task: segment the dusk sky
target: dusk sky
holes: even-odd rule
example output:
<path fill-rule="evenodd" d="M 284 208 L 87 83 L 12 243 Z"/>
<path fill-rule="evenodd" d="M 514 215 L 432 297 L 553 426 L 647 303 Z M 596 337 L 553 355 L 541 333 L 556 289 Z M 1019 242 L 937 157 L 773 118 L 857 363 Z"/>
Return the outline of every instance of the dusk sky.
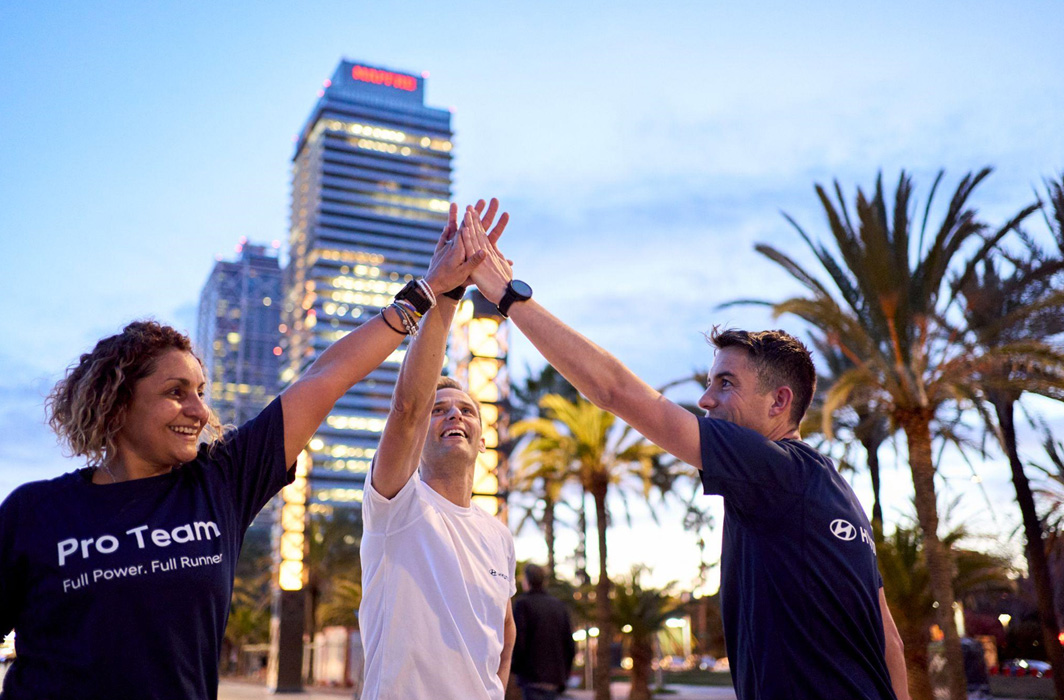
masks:
<path fill-rule="evenodd" d="M 828 234 L 812 185 L 838 179 L 847 195 L 872 187 L 880 170 L 891 193 L 902 168 L 914 174 L 921 209 L 936 171 L 947 170 L 938 204 L 942 206 L 964 173 L 989 165 L 996 171 L 971 200 L 990 224 L 1000 224 L 1034 199 L 1044 179 L 1064 173 L 1063 3 L 1031 0 L 1020 4 L 980 1 L 865 3 L 717 2 L 233 3 L 0 2 L 0 295 L 6 301 L 0 367 L 0 497 L 27 480 L 51 477 L 81 465 L 63 457 L 43 421 L 42 397 L 76 356 L 132 319 L 149 315 L 193 332 L 198 294 L 217 255 L 231 256 L 238 239 L 286 242 L 292 142 L 317 99 L 317 91 L 343 56 L 399 71 L 428 72 L 426 104 L 453 109 L 456 201 L 498 196 L 514 218 L 500 245 L 543 303 L 658 386 L 712 363 L 701 333 L 717 322 L 750 328 L 774 324 L 805 334 L 791 318 L 774 322 L 760 310 L 715 308 L 736 297 L 780 298 L 796 289 L 752 245 L 767 241 L 802 256 L 801 242 L 780 214 L 786 211 L 822 240 Z M 977 529 L 1007 540 L 1015 525 L 1004 466 L 996 458 L 979 467 L 988 492 L 1001 494 Z M 660 530 L 640 517 L 632 531 L 618 521 L 610 567 L 623 572 L 633 561 L 654 560 Z M 680 552 L 657 565 L 659 579 L 692 579 L 695 537 L 680 530 L 678 511 L 662 514 L 666 537 Z M 910 511 L 904 455 L 886 460 L 896 487 L 887 496 L 888 519 Z M 966 488 L 967 466 L 946 473 L 946 494 L 962 493 L 970 511 L 988 511 L 978 492 Z M 512 374 L 519 380 L 543 361 L 522 339 L 512 349 Z M 524 537 L 518 556 L 542 556 L 535 538 Z M 854 480 L 863 500 L 865 476 Z"/>

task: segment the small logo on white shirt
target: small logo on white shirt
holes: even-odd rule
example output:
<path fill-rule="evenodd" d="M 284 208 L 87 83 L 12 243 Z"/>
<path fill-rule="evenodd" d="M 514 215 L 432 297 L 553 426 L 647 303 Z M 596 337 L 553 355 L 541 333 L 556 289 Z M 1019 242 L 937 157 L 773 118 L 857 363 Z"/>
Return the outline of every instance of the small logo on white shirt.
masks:
<path fill-rule="evenodd" d="M 509 577 L 505 574 L 496 570 L 496 569 L 492 568 L 489 572 L 491 576 L 496 577 L 500 577 L 505 580 L 509 581 Z"/>
<path fill-rule="evenodd" d="M 850 541 L 855 539 L 857 534 L 856 529 L 851 523 L 843 519 L 836 519 L 830 523 L 830 529 L 833 535 L 839 539 L 845 541 Z"/>

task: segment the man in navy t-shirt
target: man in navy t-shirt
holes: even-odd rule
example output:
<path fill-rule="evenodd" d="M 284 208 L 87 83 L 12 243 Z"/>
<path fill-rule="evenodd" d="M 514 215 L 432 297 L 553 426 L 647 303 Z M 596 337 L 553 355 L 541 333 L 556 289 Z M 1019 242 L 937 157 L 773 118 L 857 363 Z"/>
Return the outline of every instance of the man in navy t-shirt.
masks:
<path fill-rule="evenodd" d="M 512 278 L 512 266 L 480 231 L 477 238 L 487 257 L 472 276 L 482 295 L 500 307 L 554 367 L 594 404 L 615 414 L 665 450 L 701 470 L 705 491 L 724 496 L 725 516 L 721 591 L 725 636 L 739 700 L 836 698 L 885 700 L 909 698 L 901 641 L 884 598 L 868 522 L 854 494 L 827 458 L 800 441 L 798 427 L 814 393 L 815 371 L 807 348 L 785 332 L 714 331 L 711 338 L 718 350 L 707 388 L 699 403 L 708 416 L 699 419 L 643 382 L 614 357 L 561 322 L 531 298 L 531 286 Z"/>

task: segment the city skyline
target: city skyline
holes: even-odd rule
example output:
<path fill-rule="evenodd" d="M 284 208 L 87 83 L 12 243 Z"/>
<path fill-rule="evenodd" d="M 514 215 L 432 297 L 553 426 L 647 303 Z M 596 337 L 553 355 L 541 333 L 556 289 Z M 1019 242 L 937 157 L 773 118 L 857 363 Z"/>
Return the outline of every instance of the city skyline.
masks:
<path fill-rule="evenodd" d="M 271 3 L 207 9 L 148 8 L 126 3 L 0 7 L 1 86 L 0 228 L 5 240 L 3 296 L 14 301 L 4 323 L 9 345 L 0 352 L 0 426 L 11 439 L 0 449 L 0 496 L 26 480 L 51 477 L 78 465 L 63 458 L 43 424 L 42 399 L 63 368 L 99 338 L 146 314 L 194 330 L 196 298 L 216 255 L 240 239 L 285 240 L 292 136 L 339 56 L 357 57 L 399 72 L 416 68 L 431 72 L 429 103 L 455 107 L 456 199 L 461 205 L 482 196 L 498 195 L 514 220 L 500 245 L 546 305 L 658 386 L 711 363 L 700 333 L 714 323 L 764 326 L 775 322 L 757 309 L 715 311 L 716 305 L 739 296 L 779 297 L 792 290 L 751 247 L 764 240 L 798 253 L 801 244 L 778 212 L 787 211 L 816 236 L 825 231 L 812 186 L 838 178 L 845 193 L 873 186 L 877 171 L 891 187 L 903 167 L 914 173 L 920 203 L 940 167 L 950 188 L 968 171 L 990 164 L 998 169 L 973 198 L 986 218 L 999 224 L 1032 200 L 1041 181 L 1064 169 L 1062 71 L 1053 51 L 1064 28 L 1064 9 L 1049 1 L 1008 8 L 988 2 L 836 9 L 769 2 L 755 10 L 704 3 L 545 5 L 508 11 L 480 2 L 455 10 L 414 2 L 402 12 L 325 2 L 313 14 Z M 635 560 L 655 551 L 656 527 L 619 528 Z M 515 332 L 510 363 L 515 380 L 542 362 Z M 1007 473 L 996 459 L 986 470 L 983 483 L 991 494 L 1007 492 Z M 907 511 L 907 494 L 903 488 L 886 496 L 888 519 Z M 664 533 L 692 551 L 695 537 L 673 528 Z M 1006 498 L 997 533 L 1012 531 Z M 961 488 L 966 467 L 945 474 Z M 612 563 L 621 572 L 630 562 L 622 553 Z M 973 491 L 968 510 L 986 509 Z M 692 565 L 671 576 L 689 578 Z"/>

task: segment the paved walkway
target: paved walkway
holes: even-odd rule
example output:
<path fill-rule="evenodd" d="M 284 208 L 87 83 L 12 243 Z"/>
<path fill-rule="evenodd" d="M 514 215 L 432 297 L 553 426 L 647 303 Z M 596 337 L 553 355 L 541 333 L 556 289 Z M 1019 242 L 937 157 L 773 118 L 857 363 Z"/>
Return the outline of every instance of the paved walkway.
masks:
<path fill-rule="evenodd" d="M 352 691 L 348 689 L 314 688 L 302 693 L 269 694 L 262 684 L 231 680 L 222 680 L 219 689 L 219 700 L 256 700 L 281 697 L 303 700 L 334 700 L 352 697 Z M 669 694 L 662 697 L 668 700 L 735 700 L 735 694 L 731 688 L 696 686 L 668 685 Z M 628 697 L 629 687 L 628 683 L 612 683 L 611 688 L 611 696 L 616 700 L 623 700 Z M 592 691 L 572 690 L 562 697 L 574 700 L 591 700 L 593 696 Z"/>
<path fill-rule="evenodd" d="M 269 694 L 263 685 L 257 683 L 229 680 L 221 680 L 219 692 L 219 700 L 264 700 L 268 698 L 289 698 L 303 700 L 337 700 L 341 698 L 352 698 L 352 691 L 348 689 L 317 688 L 300 693 Z M 735 700 L 734 691 L 729 687 L 692 686 L 669 684 L 667 688 L 668 695 L 657 696 L 662 700 Z M 611 697 L 615 700 L 627 700 L 629 689 L 628 683 L 612 683 L 611 688 Z M 572 700 L 592 700 L 593 692 L 584 690 L 571 690 L 561 698 Z M 995 695 L 994 700 L 1009 700 Z"/>

